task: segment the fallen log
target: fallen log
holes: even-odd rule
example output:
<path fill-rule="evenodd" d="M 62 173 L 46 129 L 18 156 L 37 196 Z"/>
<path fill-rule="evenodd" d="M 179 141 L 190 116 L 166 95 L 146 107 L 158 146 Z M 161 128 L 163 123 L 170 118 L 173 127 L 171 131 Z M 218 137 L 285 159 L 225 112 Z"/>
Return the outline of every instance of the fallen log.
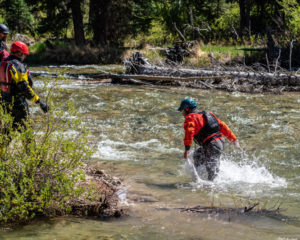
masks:
<path fill-rule="evenodd" d="M 64 77 L 74 79 L 82 79 L 82 82 L 86 81 L 96 83 L 103 83 L 102 79 L 113 79 L 111 83 L 122 83 L 124 84 L 129 83 L 141 85 L 155 84 L 156 85 L 161 84 L 161 82 L 166 82 L 163 85 L 167 83 L 188 82 L 193 82 L 197 81 L 197 83 L 204 86 L 208 88 L 215 88 L 211 84 L 203 82 L 205 81 L 221 79 L 228 78 L 228 76 L 223 76 L 201 77 L 184 77 L 162 76 L 141 75 L 125 74 L 113 74 L 108 72 L 101 74 L 66 74 Z M 39 76 L 55 78 L 61 77 L 60 75 L 43 73 L 41 74 L 38 72 L 31 72 L 31 76 Z"/>
<path fill-rule="evenodd" d="M 125 66 L 127 70 L 127 74 L 115 74 L 102 71 L 98 74 L 67 74 L 61 75 L 45 73 L 46 72 L 32 72 L 32 76 L 47 76 L 53 78 L 57 78 L 62 77 L 72 79 L 80 79 L 82 84 L 95 83 L 130 84 L 135 85 L 156 85 L 179 86 L 204 89 L 217 89 L 231 92 L 236 91 L 250 93 L 255 93 L 270 92 L 278 94 L 283 92 L 300 91 L 300 75 L 283 73 L 273 73 L 249 71 L 241 71 L 224 69 L 223 71 L 219 70 L 195 69 L 188 69 L 161 67 L 152 64 L 139 53 L 133 53 L 132 58 L 125 61 Z"/>
<path fill-rule="evenodd" d="M 139 53 L 132 53 L 132 58 L 125 60 L 126 73 L 136 74 L 141 75 L 162 76 L 177 77 L 183 78 L 196 77 L 203 77 L 238 78 L 245 78 L 263 81 L 277 81 L 288 80 L 291 85 L 300 86 L 300 75 L 298 75 L 279 73 L 257 72 L 251 71 L 234 71 L 222 70 L 224 71 L 216 70 L 192 69 L 161 67 L 151 64 L 148 60 L 144 59 L 143 55 Z"/>

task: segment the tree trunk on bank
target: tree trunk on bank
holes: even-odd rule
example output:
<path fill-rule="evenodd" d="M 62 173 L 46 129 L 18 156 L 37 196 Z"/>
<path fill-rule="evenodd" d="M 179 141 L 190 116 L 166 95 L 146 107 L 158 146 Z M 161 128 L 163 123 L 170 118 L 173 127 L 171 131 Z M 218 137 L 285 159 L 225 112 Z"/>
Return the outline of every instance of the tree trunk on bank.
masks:
<path fill-rule="evenodd" d="M 77 46 L 81 46 L 85 44 L 84 30 L 83 27 L 83 18 L 82 14 L 81 7 L 82 0 L 72 0 L 70 3 L 72 12 L 73 24 L 74 25 L 75 41 Z"/>
<path fill-rule="evenodd" d="M 250 25 L 250 1 L 248 0 L 239 0 L 240 12 L 240 28 L 241 36 L 244 35 L 245 35 L 245 33 L 250 31 L 249 27 Z"/>
<path fill-rule="evenodd" d="M 95 43 L 99 44 L 106 45 L 107 43 L 109 20 L 109 9 L 111 5 L 111 0 L 101 0 L 103 1 L 95 0 L 90 0 L 90 9 L 89 16 L 90 20 L 89 20 L 94 33 L 93 39 Z"/>

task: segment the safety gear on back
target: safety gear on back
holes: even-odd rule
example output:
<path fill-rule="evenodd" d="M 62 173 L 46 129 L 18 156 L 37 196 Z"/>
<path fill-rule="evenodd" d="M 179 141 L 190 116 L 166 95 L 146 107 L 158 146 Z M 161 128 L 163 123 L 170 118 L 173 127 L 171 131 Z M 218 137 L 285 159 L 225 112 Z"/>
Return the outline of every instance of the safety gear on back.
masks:
<path fill-rule="evenodd" d="M 10 102 L 11 100 L 11 76 L 9 73 L 10 67 L 11 69 L 11 64 L 5 61 L 2 61 L 0 65 L 0 82 L 1 96 L 2 100 L 6 102 Z"/>
<path fill-rule="evenodd" d="M 220 132 L 220 126 L 215 116 L 210 113 L 206 111 L 201 111 L 203 112 L 199 112 L 199 114 L 203 114 L 204 120 L 205 118 L 205 123 L 201 130 L 194 136 L 194 138 L 198 143 L 199 144 L 204 143 L 208 143 L 216 139 L 218 139 L 223 138 Z"/>
<path fill-rule="evenodd" d="M 192 109 L 197 107 L 197 105 L 195 101 L 190 98 L 185 98 L 181 103 L 179 109 L 178 107 L 178 111 L 182 111 L 182 110 L 187 108 Z"/>
<path fill-rule="evenodd" d="M 5 48 L 1 48 L 0 46 L 0 62 L 1 62 L 6 59 L 9 55 L 9 54 L 6 50 Z"/>
<path fill-rule="evenodd" d="M 20 41 L 16 41 L 12 43 L 11 50 L 12 53 L 19 52 L 29 55 L 29 53 L 28 46 L 24 43 Z"/>
<path fill-rule="evenodd" d="M 4 24 L 0 24 L 0 33 L 7 34 L 9 33 L 9 28 Z"/>

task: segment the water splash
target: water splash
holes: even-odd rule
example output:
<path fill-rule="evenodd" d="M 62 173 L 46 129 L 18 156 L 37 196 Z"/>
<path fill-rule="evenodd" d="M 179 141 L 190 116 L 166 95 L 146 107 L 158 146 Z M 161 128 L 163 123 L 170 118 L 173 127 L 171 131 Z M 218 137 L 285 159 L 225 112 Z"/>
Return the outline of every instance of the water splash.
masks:
<path fill-rule="evenodd" d="M 260 163 L 260 158 L 251 157 L 244 153 L 242 153 L 239 157 L 227 155 L 222 157 L 220 163 L 220 171 L 218 175 L 214 181 L 208 181 L 205 166 L 201 166 L 197 167 L 196 174 L 194 169 L 195 167 L 191 165 L 193 163 L 193 159 L 189 159 L 189 162 L 186 162 L 184 166 L 183 166 L 186 173 L 194 179 L 192 186 L 196 188 L 200 188 L 207 186 L 219 191 L 226 192 L 233 190 L 236 192 L 240 192 L 245 194 L 256 195 L 256 193 L 268 192 L 269 191 L 276 188 L 287 188 L 287 183 L 285 179 L 276 175 L 271 173 L 267 168 L 267 167 Z"/>

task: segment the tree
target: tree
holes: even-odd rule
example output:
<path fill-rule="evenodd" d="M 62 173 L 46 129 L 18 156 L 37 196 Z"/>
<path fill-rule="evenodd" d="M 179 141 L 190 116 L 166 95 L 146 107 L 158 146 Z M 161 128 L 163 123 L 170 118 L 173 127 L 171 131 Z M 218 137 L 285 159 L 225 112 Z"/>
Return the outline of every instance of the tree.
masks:
<path fill-rule="evenodd" d="M 70 7 L 72 11 L 72 15 L 74 28 L 74 32 L 76 45 L 80 46 L 84 45 L 85 41 L 83 25 L 83 20 L 81 8 L 82 0 L 71 0 L 70 3 Z"/>
<path fill-rule="evenodd" d="M 95 0 L 90 0 L 90 5 L 89 20 L 93 30 L 94 34 L 93 39 L 95 43 L 98 43 L 103 45 L 107 44 L 108 27 L 110 20 L 109 13 L 110 15 L 110 8 L 112 1 L 113 0 L 104 0 L 100 2 L 101 1 Z"/>
<path fill-rule="evenodd" d="M 3 3 L 5 10 L 5 16 L 6 22 L 12 32 L 25 33 L 28 31 L 33 35 L 35 35 L 35 21 L 33 16 L 30 11 L 31 10 L 28 6 L 24 0 L 7 0 Z"/>
<path fill-rule="evenodd" d="M 250 13 L 251 7 L 250 0 L 239 0 L 240 12 L 240 31 L 241 35 L 243 35 L 248 32 L 249 35 L 251 35 L 250 17 Z"/>
<path fill-rule="evenodd" d="M 142 32 L 146 31 L 150 26 L 152 18 L 153 20 L 152 1 L 144 1 L 140 0 L 136 1 L 130 0 L 105 0 L 101 1 L 95 0 L 90 0 L 89 22 L 93 32 L 93 39 L 96 44 L 105 45 L 120 45 L 125 37 L 130 34 L 134 34 L 138 31 Z"/>
<path fill-rule="evenodd" d="M 37 10 L 41 12 L 39 19 L 39 24 L 38 31 L 41 35 L 46 33 L 58 37 L 65 35 L 71 19 L 70 9 L 68 4 L 70 0 L 40 0 L 42 1 L 34 0 L 27 0 L 34 4 L 38 5 L 37 6 Z"/>

